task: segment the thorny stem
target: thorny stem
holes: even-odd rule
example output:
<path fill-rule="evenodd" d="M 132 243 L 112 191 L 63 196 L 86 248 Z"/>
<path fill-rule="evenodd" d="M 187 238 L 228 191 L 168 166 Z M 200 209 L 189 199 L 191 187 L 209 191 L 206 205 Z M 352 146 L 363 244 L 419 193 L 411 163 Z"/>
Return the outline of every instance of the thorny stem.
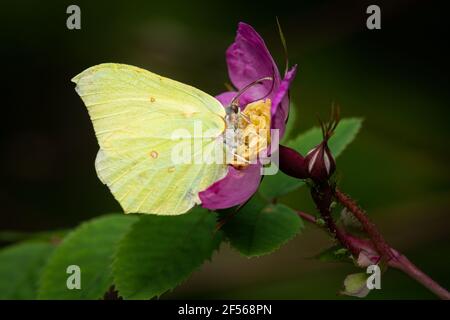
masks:
<path fill-rule="evenodd" d="M 373 222 L 369 219 L 365 212 L 347 195 L 342 192 L 337 188 L 334 189 L 336 199 L 352 213 L 358 220 L 361 224 L 363 229 L 369 236 L 378 252 L 385 258 L 389 260 L 397 258 L 393 254 L 390 247 L 384 239 Z"/>
<path fill-rule="evenodd" d="M 330 207 L 332 202 L 333 196 L 332 188 L 328 183 L 324 183 L 316 186 L 311 189 L 311 194 L 322 217 L 327 227 L 329 232 L 345 247 L 354 255 L 357 257 L 359 253 L 359 250 L 353 246 L 352 242 L 349 242 L 345 232 L 341 229 L 337 227 L 332 217 Z"/>
<path fill-rule="evenodd" d="M 402 271 L 420 283 L 442 299 L 450 300 L 450 293 L 419 269 L 404 256 L 388 245 L 374 223 L 369 219 L 364 210 L 359 207 L 356 202 L 329 182 L 330 173 L 327 168 L 327 178 L 323 179 L 323 175 L 312 175 L 311 169 L 307 169 L 314 184 L 311 188 L 311 195 L 317 208 L 321 215 L 330 234 L 346 248 L 350 251 L 353 257 L 362 265 L 365 257 L 369 258 L 370 261 L 385 261 L 387 265 Z M 369 236 L 369 240 L 361 239 L 349 234 L 343 229 L 337 226 L 331 214 L 331 205 L 334 198 L 343 205 L 346 209 L 350 211 L 361 224 L 364 231 Z M 333 106 L 330 121 L 326 124 L 320 121 L 322 129 L 323 139 L 322 144 L 326 144 L 328 140 L 334 132 L 339 122 L 339 109 Z M 303 212 L 298 212 L 299 216 L 310 222 L 317 224 L 317 220 L 312 216 Z M 300 161 L 297 165 L 300 169 L 307 165 L 308 157 L 304 161 Z M 300 154 L 296 158 L 303 159 Z M 359 259 L 361 254 L 361 262 Z"/>
<path fill-rule="evenodd" d="M 356 259 L 360 253 L 369 251 L 376 252 L 380 255 L 388 258 L 387 262 L 388 266 L 398 269 L 417 281 L 432 292 L 441 299 L 450 300 L 450 293 L 427 275 L 416 266 L 405 256 L 389 246 L 377 229 L 375 225 L 370 221 L 363 210 L 347 195 L 343 194 L 340 190 L 336 189 L 334 192 L 335 197 L 350 211 L 354 214 L 356 218 L 360 221 L 364 229 L 371 239 L 370 241 L 358 238 L 352 235 L 348 234 L 342 229 L 337 226 L 332 218 L 330 208 L 331 202 L 331 198 L 329 193 L 332 189 L 327 183 L 311 189 L 311 193 L 318 209 L 327 224 L 327 228 L 343 246 L 349 250 Z M 298 216 L 311 223 L 318 225 L 317 220 L 314 216 L 301 211 L 297 211 Z"/>

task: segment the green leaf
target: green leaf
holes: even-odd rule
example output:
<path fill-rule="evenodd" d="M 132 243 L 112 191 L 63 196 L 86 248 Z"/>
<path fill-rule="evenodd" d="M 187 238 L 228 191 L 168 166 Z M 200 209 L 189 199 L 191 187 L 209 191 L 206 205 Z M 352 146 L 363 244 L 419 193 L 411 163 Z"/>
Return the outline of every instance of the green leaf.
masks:
<path fill-rule="evenodd" d="M 335 245 L 323 251 L 316 256 L 316 259 L 326 262 L 352 262 L 350 255 L 347 249 L 339 245 Z"/>
<path fill-rule="evenodd" d="M 225 223 L 223 229 L 232 246 L 244 255 L 249 257 L 258 256 L 271 253 L 299 233 L 304 224 L 295 211 L 284 205 L 279 204 L 275 205 L 268 204 L 256 194 L 246 205 Z"/>
<path fill-rule="evenodd" d="M 347 145 L 353 141 L 362 126 L 362 118 L 349 118 L 341 120 L 329 142 L 330 149 L 335 158 L 336 158 L 343 152 Z M 289 142 L 288 141 L 288 146 L 296 150 L 304 155 L 317 145 L 322 141 L 322 133 L 320 127 L 314 127 Z"/>
<path fill-rule="evenodd" d="M 274 175 L 265 175 L 260 185 L 258 190 L 262 197 L 269 201 L 284 195 L 297 189 L 305 184 L 304 180 L 300 180 L 289 176 L 280 171 L 279 171 Z"/>
<path fill-rule="evenodd" d="M 260 186 L 259 191 L 263 197 L 269 200 L 273 199 L 288 193 L 304 185 L 304 181 L 290 177 L 279 171 L 277 174 L 269 176 L 265 176 Z M 362 126 L 362 119 L 358 118 L 349 118 L 341 120 L 329 142 L 329 147 L 336 159 L 354 139 Z M 292 148 L 304 155 L 317 145 L 322 141 L 322 133 L 320 127 L 315 127 L 301 134 L 296 138 L 287 142 L 287 146 Z"/>
<path fill-rule="evenodd" d="M 216 214 L 200 208 L 194 208 L 191 212 L 176 216 L 158 216 L 154 215 L 142 216 L 120 243 L 113 268 L 115 285 L 122 297 L 130 299 L 148 299 L 160 295 L 176 286 L 185 279 L 206 260 L 211 258 L 213 251 L 217 249 L 221 240 L 221 232 L 216 232 Z"/>
<path fill-rule="evenodd" d="M 38 298 L 43 299 L 100 299 L 113 283 L 111 266 L 116 248 L 119 241 L 137 220 L 137 216 L 130 216 L 114 214 L 101 217 L 84 223 L 70 233 L 66 237 L 55 251 L 44 270 L 40 285 Z M 67 268 L 72 265 L 78 265 L 81 272 L 81 289 L 75 289 L 69 290 L 67 286 L 67 279 L 72 275 L 67 273 Z"/>
<path fill-rule="evenodd" d="M 25 299 L 27 300 L 36 299 L 38 282 L 42 269 L 48 258 L 53 251 L 55 246 L 49 243 L 24 243 L 4 248 L 0 252 L 0 300 L 9 299 Z"/>

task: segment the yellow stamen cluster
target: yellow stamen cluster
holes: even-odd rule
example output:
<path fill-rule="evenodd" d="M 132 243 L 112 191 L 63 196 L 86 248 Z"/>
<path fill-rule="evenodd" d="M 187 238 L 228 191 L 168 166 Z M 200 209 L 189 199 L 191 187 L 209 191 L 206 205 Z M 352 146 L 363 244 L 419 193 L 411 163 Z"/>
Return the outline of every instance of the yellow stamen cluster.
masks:
<path fill-rule="evenodd" d="M 246 107 L 241 113 L 238 119 L 237 145 L 234 156 L 231 163 L 234 166 L 240 168 L 244 167 L 251 163 L 255 163 L 257 157 L 259 153 L 267 148 L 270 142 L 271 107 L 271 100 L 269 99 L 255 101 L 249 104 Z"/>

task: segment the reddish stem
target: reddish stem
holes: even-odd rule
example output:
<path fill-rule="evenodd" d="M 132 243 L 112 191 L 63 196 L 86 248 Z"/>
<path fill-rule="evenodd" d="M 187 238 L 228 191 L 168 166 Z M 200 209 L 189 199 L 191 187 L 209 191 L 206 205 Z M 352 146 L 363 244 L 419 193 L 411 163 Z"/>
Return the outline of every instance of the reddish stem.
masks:
<path fill-rule="evenodd" d="M 450 300 L 450 293 L 422 271 L 416 266 L 404 255 L 399 255 L 396 260 L 391 260 L 389 265 L 402 271 L 421 284 L 427 288 L 441 299 L 446 300 Z"/>
<path fill-rule="evenodd" d="M 317 222 L 315 217 L 314 216 L 309 214 L 302 211 L 297 211 L 297 214 L 303 219 L 311 223 L 316 224 Z"/>
<path fill-rule="evenodd" d="M 418 268 L 408 258 L 386 244 L 388 247 L 387 249 L 391 256 L 395 257 L 395 259 L 391 259 L 387 262 L 389 266 L 402 271 L 409 276 L 427 288 L 441 299 L 450 300 L 450 293 Z M 376 248 L 372 241 L 368 241 L 364 239 L 361 239 L 347 233 L 340 228 L 335 226 L 336 233 L 334 233 L 337 240 L 352 253 L 355 258 L 358 258 L 360 252 L 379 252 Z M 297 211 L 298 215 L 305 220 L 311 223 L 318 225 L 317 220 L 314 216 L 301 211 Z"/>
<path fill-rule="evenodd" d="M 434 293 L 441 299 L 450 300 L 450 293 L 418 268 L 405 256 L 399 253 L 388 245 L 376 227 L 374 223 L 372 223 L 364 211 L 357 204 L 357 203 L 348 196 L 336 188 L 335 191 L 335 195 L 338 201 L 348 209 L 358 220 L 362 225 L 364 230 L 369 236 L 373 244 L 382 257 L 387 257 L 389 265 L 402 271 L 420 283 Z"/>
<path fill-rule="evenodd" d="M 350 211 L 358 219 L 362 226 L 364 230 L 369 236 L 378 252 L 384 257 L 388 260 L 395 258 L 393 255 L 390 247 L 384 239 L 376 227 L 374 223 L 370 220 L 366 214 L 350 197 L 343 193 L 337 188 L 335 188 L 335 195 L 336 199 Z"/>
<path fill-rule="evenodd" d="M 358 248 L 354 247 L 352 243 L 348 241 L 347 233 L 344 230 L 337 227 L 332 217 L 330 207 L 332 202 L 333 196 L 333 190 L 329 184 L 325 183 L 326 184 L 321 184 L 311 189 L 311 194 L 317 208 L 321 214 L 330 233 L 345 247 L 357 258 L 360 251 Z"/>
<path fill-rule="evenodd" d="M 360 252 L 369 250 L 374 246 L 366 240 L 357 238 L 347 233 L 342 229 L 338 227 L 334 223 L 334 229 L 336 232 L 334 234 L 337 240 L 345 247 L 351 251 L 352 255 L 357 258 Z M 297 211 L 297 214 L 303 219 L 315 225 L 320 226 L 316 219 L 313 215 L 306 213 L 302 211 Z M 328 231 L 329 229 L 328 225 L 327 227 Z"/>

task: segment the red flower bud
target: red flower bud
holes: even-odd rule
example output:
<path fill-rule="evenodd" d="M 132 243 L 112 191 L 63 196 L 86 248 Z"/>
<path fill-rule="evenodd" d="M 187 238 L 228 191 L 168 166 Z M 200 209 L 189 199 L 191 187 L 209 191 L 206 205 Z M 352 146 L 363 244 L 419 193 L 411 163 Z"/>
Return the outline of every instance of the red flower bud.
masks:
<path fill-rule="evenodd" d="M 307 168 L 307 164 L 303 156 L 293 149 L 280 145 L 279 148 L 279 169 L 284 173 L 290 176 L 300 179 L 305 179 L 309 177 Z"/>
<path fill-rule="evenodd" d="M 318 182 L 324 182 L 328 180 L 332 175 L 335 171 L 336 167 L 335 161 L 327 144 L 327 140 L 325 140 L 310 151 L 308 153 L 305 159 L 307 165 L 307 169 L 309 176 L 313 181 Z"/>

